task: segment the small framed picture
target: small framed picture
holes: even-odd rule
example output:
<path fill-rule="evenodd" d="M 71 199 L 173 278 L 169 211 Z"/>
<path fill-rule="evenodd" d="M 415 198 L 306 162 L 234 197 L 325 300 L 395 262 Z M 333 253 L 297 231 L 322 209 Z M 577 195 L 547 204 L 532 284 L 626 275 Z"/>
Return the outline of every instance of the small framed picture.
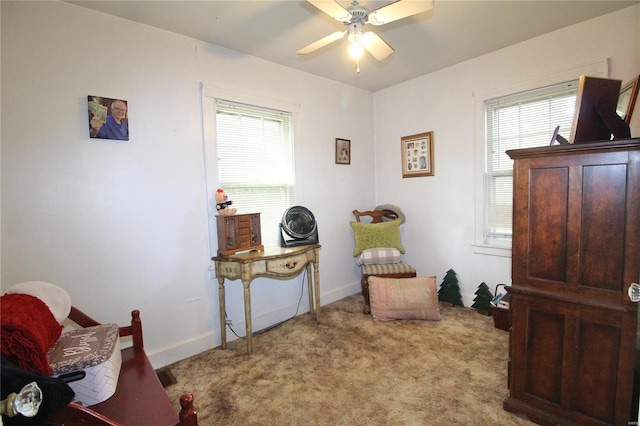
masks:
<path fill-rule="evenodd" d="M 351 141 L 346 139 L 336 138 L 335 141 L 335 164 L 344 164 L 349 165 L 351 157 Z"/>
<path fill-rule="evenodd" d="M 404 137 L 401 138 L 402 178 L 428 176 L 434 176 L 433 137 L 433 131 Z"/>
<path fill-rule="evenodd" d="M 109 139 L 114 140 L 129 141 L 128 102 L 125 100 L 88 95 L 88 120 L 89 134 L 90 138 Z"/>

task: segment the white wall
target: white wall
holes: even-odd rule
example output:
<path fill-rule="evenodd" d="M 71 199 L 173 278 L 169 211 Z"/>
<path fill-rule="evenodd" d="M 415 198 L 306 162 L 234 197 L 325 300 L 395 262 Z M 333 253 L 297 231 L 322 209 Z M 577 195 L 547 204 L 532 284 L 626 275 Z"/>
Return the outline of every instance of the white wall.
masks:
<path fill-rule="evenodd" d="M 353 243 L 349 225 L 352 208 L 370 206 L 374 201 L 373 120 L 373 94 L 178 35 L 61 2 L 1 2 L 2 81 L 2 288 L 27 280 L 44 280 L 67 289 L 74 304 L 100 320 L 127 324 L 131 309 L 140 308 L 144 326 L 146 347 L 156 368 L 220 344 L 216 280 L 211 277 L 200 92 L 200 83 L 300 105 L 296 145 L 298 204 L 308 206 L 317 218 L 322 249 L 320 258 L 322 305 L 359 291 L 359 275 L 351 255 Z M 287 281 L 260 279 L 252 284 L 254 330 L 292 315 L 298 301 L 303 279 Z M 126 99 L 129 103 L 130 141 L 122 143 L 88 138 L 86 95 Z M 231 319 L 243 321 L 241 282 L 227 283 L 227 309 Z M 352 139 L 352 165 L 334 165 L 334 138 Z M 301 312 L 308 310 L 308 298 L 304 296 Z"/>
<path fill-rule="evenodd" d="M 376 200 L 378 204 L 389 203 L 400 205 L 407 216 L 403 238 L 407 258 L 416 268 L 420 275 L 436 275 L 439 284 L 449 268 L 456 270 L 466 305 L 470 305 L 481 282 L 486 282 L 493 291 L 496 284 L 509 282 L 511 273 L 511 258 L 475 253 L 473 245 L 476 241 L 476 188 L 482 186 L 481 175 L 475 174 L 475 163 L 481 161 L 482 141 L 475 133 L 475 94 L 490 91 L 499 92 L 502 88 L 523 87 L 552 78 L 558 74 L 566 74 L 576 67 L 598 68 L 586 65 L 609 57 L 609 76 L 626 82 L 640 74 L 640 5 L 548 34 L 483 56 L 375 93 L 374 121 L 376 142 Z M 434 130 L 435 176 L 403 179 L 400 164 L 400 137 Z M 640 137 L 640 114 L 637 107 L 632 126 L 632 136 Z"/>

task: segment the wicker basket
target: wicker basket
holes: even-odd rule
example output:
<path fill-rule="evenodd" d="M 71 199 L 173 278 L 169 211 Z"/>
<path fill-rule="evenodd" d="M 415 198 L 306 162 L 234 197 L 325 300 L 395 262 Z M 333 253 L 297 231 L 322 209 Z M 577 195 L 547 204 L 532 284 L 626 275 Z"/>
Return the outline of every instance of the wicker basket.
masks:
<path fill-rule="evenodd" d="M 491 307 L 494 320 L 494 326 L 499 329 L 506 331 L 509 331 L 511 324 L 510 312 L 508 308 L 494 306 L 492 305 Z M 497 284 L 494 294 L 494 298 L 497 295 L 499 287 L 506 287 L 506 284 Z"/>

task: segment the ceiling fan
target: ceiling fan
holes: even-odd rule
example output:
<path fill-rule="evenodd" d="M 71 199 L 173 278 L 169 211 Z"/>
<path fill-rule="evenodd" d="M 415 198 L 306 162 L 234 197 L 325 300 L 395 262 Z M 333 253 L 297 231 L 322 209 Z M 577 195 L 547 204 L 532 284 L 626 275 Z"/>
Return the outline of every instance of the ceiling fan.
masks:
<path fill-rule="evenodd" d="M 350 55 L 356 60 L 356 69 L 359 73 L 359 59 L 365 49 L 378 60 L 383 60 L 394 53 L 394 49 L 373 31 L 362 32 L 363 26 L 367 24 L 379 26 L 429 10 L 433 7 L 433 0 L 399 0 L 371 12 L 364 6 L 355 0 L 345 9 L 334 0 L 306 0 L 311 4 L 335 19 L 344 23 L 347 29 L 343 31 L 337 31 L 314 42 L 298 50 L 296 54 L 303 55 L 311 53 L 327 45 L 343 38 L 348 33 L 348 39 L 351 44 L 349 51 Z"/>

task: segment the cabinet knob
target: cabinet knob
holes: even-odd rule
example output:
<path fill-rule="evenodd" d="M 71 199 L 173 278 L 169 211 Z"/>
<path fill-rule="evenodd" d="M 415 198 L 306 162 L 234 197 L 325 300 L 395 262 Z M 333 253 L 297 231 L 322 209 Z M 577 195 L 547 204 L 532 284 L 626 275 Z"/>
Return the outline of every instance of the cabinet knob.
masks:
<path fill-rule="evenodd" d="M 640 301 L 640 284 L 636 283 L 632 283 L 629 287 L 628 292 L 628 294 L 632 302 L 636 302 Z"/>

